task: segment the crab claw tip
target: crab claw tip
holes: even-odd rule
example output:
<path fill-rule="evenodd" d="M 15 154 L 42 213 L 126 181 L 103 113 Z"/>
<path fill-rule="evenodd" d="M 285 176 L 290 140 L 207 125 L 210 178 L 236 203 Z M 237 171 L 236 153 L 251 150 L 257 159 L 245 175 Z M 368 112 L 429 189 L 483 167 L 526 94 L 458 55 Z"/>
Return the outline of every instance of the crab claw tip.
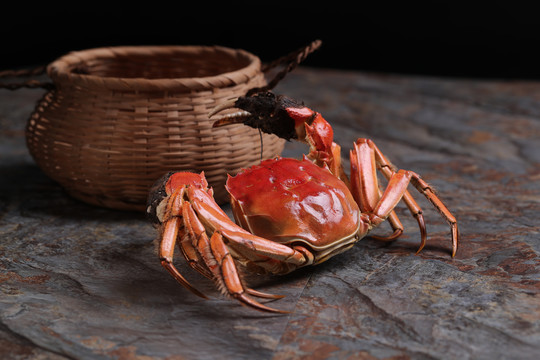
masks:
<path fill-rule="evenodd" d="M 252 289 L 249 288 L 245 291 L 249 294 L 253 296 L 259 297 L 261 298 L 272 299 L 276 300 L 277 299 L 281 299 L 285 297 L 284 295 L 278 295 L 270 294 L 262 292 Z"/>
<path fill-rule="evenodd" d="M 240 124 L 244 123 L 246 119 L 252 115 L 252 114 L 246 111 L 240 111 L 235 113 L 224 115 L 220 117 L 213 123 L 212 127 L 214 128 L 233 124 Z"/>
<path fill-rule="evenodd" d="M 211 110 L 208 115 L 209 118 L 222 111 L 226 109 L 232 108 L 235 107 L 235 106 L 238 99 L 237 97 L 228 100 L 218 105 Z"/>
<path fill-rule="evenodd" d="M 239 300 L 242 305 L 259 310 L 260 311 L 281 314 L 287 314 L 291 313 L 289 311 L 281 310 L 269 307 L 258 302 L 252 299 L 244 294 L 235 294 L 234 297 L 238 300 Z"/>

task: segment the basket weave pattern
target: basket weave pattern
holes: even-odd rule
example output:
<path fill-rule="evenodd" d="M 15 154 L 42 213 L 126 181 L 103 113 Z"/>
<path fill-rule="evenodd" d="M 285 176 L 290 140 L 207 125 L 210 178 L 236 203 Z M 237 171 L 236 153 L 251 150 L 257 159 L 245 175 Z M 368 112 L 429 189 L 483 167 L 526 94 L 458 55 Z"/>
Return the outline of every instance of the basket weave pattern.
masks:
<path fill-rule="evenodd" d="M 159 46 L 154 47 L 119 47 L 94 49 L 71 53 L 50 64 L 47 71 L 55 86 L 38 104 L 27 125 L 27 145 L 36 162 L 46 174 L 63 186 L 69 194 L 88 203 L 118 209 L 143 210 L 150 185 L 167 171 L 204 171 L 209 183 L 214 188 L 216 200 L 222 204 L 228 199 L 224 186 L 227 174 L 233 174 L 260 161 L 261 144 L 258 131 L 241 125 L 213 129 L 207 113 L 226 99 L 243 95 L 251 88 L 266 84 L 259 59 L 250 53 L 221 47 Z M 270 134 L 263 137 L 263 157 L 267 158 L 281 154 L 285 142 Z"/>

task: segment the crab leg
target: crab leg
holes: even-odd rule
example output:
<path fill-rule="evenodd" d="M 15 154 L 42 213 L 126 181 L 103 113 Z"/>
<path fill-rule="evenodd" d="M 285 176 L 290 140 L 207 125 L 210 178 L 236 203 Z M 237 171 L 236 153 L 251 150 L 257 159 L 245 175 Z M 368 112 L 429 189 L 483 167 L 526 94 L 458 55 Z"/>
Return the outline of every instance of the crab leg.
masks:
<path fill-rule="evenodd" d="M 454 257 L 457 251 L 459 234 L 458 230 L 457 221 L 452 214 L 438 197 L 430 186 L 414 172 L 410 171 L 411 177 L 410 182 L 416 189 L 428 199 L 450 225 L 452 238 L 452 257 Z M 384 155 L 372 141 L 368 139 L 358 139 L 355 145 L 366 144 L 374 151 L 376 162 L 378 167 L 386 178 L 390 180 L 396 173 L 393 166 Z M 403 199 L 410 211 L 417 220 L 420 228 L 422 240 L 419 250 L 417 252 L 421 251 L 426 242 L 426 235 L 425 224 L 423 218 L 422 210 L 409 192 L 405 191 L 403 195 Z"/>
<path fill-rule="evenodd" d="M 372 213 L 380 199 L 379 186 L 377 177 L 375 155 L 374 150 L 365 144 L 355 144 L 355 149 L 350 151 L 351 172 L 350 177 L 351 184 L 350 186 L 352 194 L 359 206 L 362 213 Z"/>
<path fill-rule="evenodd" d="M 385 242 L 391 242 L 396 240 L 404 233 L 404 228 L 395 211 L 393 210 L 388 217 L 387 220 L 391 227 L 393 231 L 393 233 L 387 236 L 383 236 L 371 234 L 367 235 L 373 239 Z M 382 197 L 382 191 L 379 191 L 379 192 Z"/>
<path fill-rule="evenodd" d="M 372 213 L 382 194 L 378 182 L 375 155 L 373 149 L 368 146 L 363 145 L 359 145 L 350 151 L 350 163 L 351 167 L 350 180 L 350 188 L 354 198 L 359 206 L 362 213 Z M 389 236 L 385 237 L 373 235 L 369 236 L 382 241 L 392 241 L 398 238 L 403 232 L 404 228 L 395 212 L 391 211 L 388 220 L 394 232 Z"/>
<path fill-rule="evenodd" d="M 376 164 L 374 151 L 368 147 L 358 147 L 353 151 L 350 152 L 351 170 L 350 180 L 345 173 L 341 163 L 341 147 L 333 141 L 333 130 L 327 121 L 320 114 L 316 113 L 311 124 L 305 123 L 305 140 L 310 146 L 310 152 L 307 157 L 313 160 L 320 166 L 327 166 L 334 175 L 342 180 L 349 187 L 361 209 L 365 213 L 371 212 L 381 196 L 376 173 Z M 388 221 L 393 230 L 392 234 L 386 237 L 374 235 L 370 235 L 372 238 L 383 241 L 393 241 L 402 235 L 404 228 L 396 213 L 393 210 L 388 217 Z"/>
<path fill-rule="evenodd" d="M 222 283 L 219 267 L 216 264 L 216 260 L 211 249 L 210 241 L 206 234 L 205 229 L 198 219 L 189 202 L 185 200 L 187 187 L 180 187 L 173 192 L 167 202 L 165 219 L 162 229 L 159 247 L 159 256 L 163 267 L 182 285 L 196 295 L 208 299 L 205 295 L 191 285 L 182 275 L 173 264 L 174 250 L 178 239 L 181 239 L 180 248 L 189 265 L 203 275 Z M 273 311 L 271 309 L 251 299 L 245 300 L 246 295 L 240 295 L 237 288 L 233 293 L 233 297 L 238 297 L 240 301 L 248 302 L 253 306 L 265 311 Z M 254 296 L 271 299 L 278 299 L 284 296 L 269 294 L 244 287 L 242 291 Z M 228 270 L 229 276 L 238 276 Z M 199 262 L 201 258 L 207 267 L 205 267 Z"/>
<path fill-rule="evenodd" d="M 367 213 L 369 214 L 373 225 L 378 225 L 386 219 L 402 198 L 404 193 L 407 191 L 407 187 L 412 177 L 412 172 L 404 170 L 400 170 L 396 173 L 393 173 L 384 192 L 371 213 Z"/>
<path fill-rule="evenodd" d="M 333 141 L 333 130 L 328 122 L 318 113 L 315 113 L 312 123 L 305 122 L 305 138 L 300 137 L 300 133 L 298 139 L 307 143 L 310 147 L 310 153 L 306 156 L 319 166 L 324 167 L 328 167 L 331 172 L 337 177 L 343 181 L 349 186 L 349 180 L 342 166 L 341 159 L 341 147 Z"/>
<path fill-rule="evenodd" d="M 212 279 L 212 274 L 201 263 L 199 254 L 193 244 L 195 242 L 191 233 L 186 229 L 190 229 L 186 226 L 185 221 L 180 224 L 180 219 L 185 219 L 185 215 L 182 211 L 182 218 L 179 218 L 179 209 L 183 209 L 183 197 L 185 193 L 185 187 L 181 187 L 172 200 L 173 207 L 170 215 L 175 214 L 176 222 L 170 222 L 175 226 L 171 228 L 177 227 L 177 239 L 181 239 L 179 246 L 184 257 L 192 268 L 207 278 Z M 167 252 L 168 256 L 171 260 L 170 264 L 172 264 L 172 258 L 174 247 L 170 245 L 170 239 L 168 243 L 162 242 L 163 253 Z M 173 237 L 174 231 L 175 230 L 171 230 L 172 234 Z"/>
<path fill-rule="evenodd" d="M 185 188 L 182 187 L 178 189 L 171 195 L 167 204 L 168 212 L 164 223 L 159 246 L 159 256 L 163 267 L 182 285 L 195 294 L 203 298 L 208 298 L 189 283 L 176 268 L 173 263 L 174 250 L 181 227 L 182 218 L 180 217 L 182 204 L 182 199 Z"/>
<path fill-rule="evenodd" d="M 219 206 L 215 202 L 209 192 L 196 186 L 181 186 L 170 195 L 166 206 L 159 249 L 162 265 L 177 281 L 196 295 L 206 298 L 206 296 L 192 286 L 179 272 L 173 264 L 174 247 L 180 238 L 180 248 L 191 266 L 202 274 L 216 281 L 219 287 L 227 294 L 235 298 L 243 304 L 263 311 L 283 313 L 284 311 L 273 309 L 254 300 L 250 296 L 272 299 L 279 299 L 283 296 L 269 294 L 251 289 L 243 285 L 236 266 L 236 261 L 251 263 L 272 272 L 285 273 L 301 266 L 313 263 L 313 254 L 299 246 L 290 247 L 253 235 L 232 222 Z"/>
<path fill-rule="evenodd" d="M 214 232 L 209 240 L 206 234 L 206 230 L 194 211 L 190 203 L 187 200 L 182 207 L 183 218 L 185 222 L 187 230 L 191 237 L 194 245 L 212 274 L 212 278 L 217 282 L 219 288 L 246 305 L 263 311 L 284 313 L 284 311 L 274 309 L 261 304 L 245 294 L 266 298 L 276 299 L 282 297 L 256 291 L 248 288 L 243 285 L 233 259 L 219 231 Z"/>
<path fill-rule="evenodd" d="M 219 277 L 223 282 L 225 287 L 230 295 L 241 302 L 242 304 L 264 311 L 282 313 L 289 313 L 286 311 L 278 310 L 264 305 L 254 300 L 245 294 L 250 292 L 243 286 L 233 258 L 223 240 L 223 238 L 219 232 L 215 232 L 210 239 L 212 253 L 219 267 L 221 273 Z M 251 295 L 261 294 L 260 293 L 252 290 Z M 263 297 L 267 297 L 265 293 Z"/>
<path fill-rule="evenodd" d="M 248 251 L 253 254 L 257 254 L 259 261 L 266 259 L 272 259 L 287 263 L 293 266 L 299 267 L 311 264 L 309 256 L 303 251 L 281 244 L 274 242 L 252 234 L 234 223 L 229 218 L 206 192 L 191 186 L 188 190 L 188 196 L 192 206 L 206 230 L 212 232 L 219 231 L 227 241 L 229 246 Z"/>

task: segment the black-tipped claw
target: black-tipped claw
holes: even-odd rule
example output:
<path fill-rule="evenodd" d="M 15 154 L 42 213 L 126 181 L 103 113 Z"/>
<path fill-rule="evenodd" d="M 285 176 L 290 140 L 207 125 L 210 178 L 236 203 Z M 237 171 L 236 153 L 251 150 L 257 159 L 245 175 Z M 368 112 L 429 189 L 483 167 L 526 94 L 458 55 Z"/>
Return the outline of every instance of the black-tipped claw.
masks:
<path fill-rule="evenodd" d="M 236 99 L 232 99 L 217 106 L 209 113 L 209 117 L 214 116 L 222 111 L 235 108 L 241 110 L 238 112 L 224 115 L 220 117 L 214 122 L 213 127 L 218 127 L 233 124 L 241 123 L 260 130 L 266 133 L 273 134 L 288 140 L 297 138 L 297 134 L 295 130 L 295 121 L 291 118 L 287 109 L 294 108 L 301 108 L 303 105 L 290 98 L 269 92 L 266 92 L 247 97 L 240 97 Z"/>

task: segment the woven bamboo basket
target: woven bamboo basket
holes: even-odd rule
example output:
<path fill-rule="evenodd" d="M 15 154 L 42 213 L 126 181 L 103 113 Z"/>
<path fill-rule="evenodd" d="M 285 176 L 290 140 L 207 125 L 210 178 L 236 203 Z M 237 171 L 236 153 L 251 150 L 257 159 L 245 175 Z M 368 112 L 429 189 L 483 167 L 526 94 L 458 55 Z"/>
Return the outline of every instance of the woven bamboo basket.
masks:
<path fill-rule="evenodd" d="M 135 210 L 144 209 L 149 189 L 155 180 L 168 171 L 204 171 L 210 185 L 214 188 L 216 200 L 221 204 L 229 199 L 223 185 L 227 176 L 260 161 L 261 143 L 258 131 L 241 125 L 213 129 L 208 112 L 226 99 L 243 95 L 251 88 L 264 86 L 266 82 L 259 58 L 245 51 L 219 47 L 183 46 L 135 46 L 92 49 L 69 53 L 50 64 L 46 70 L 54 85 L 39 102 L 27 125 L 27 145 L 38 166 L 50 177 L 59 183 L 70 195 L 87 203 L 116 209 Z M 266 158 L 279 155 L 283 149 L 284 141 L 272 135 L 264 134 L 262 156 Z"/>

